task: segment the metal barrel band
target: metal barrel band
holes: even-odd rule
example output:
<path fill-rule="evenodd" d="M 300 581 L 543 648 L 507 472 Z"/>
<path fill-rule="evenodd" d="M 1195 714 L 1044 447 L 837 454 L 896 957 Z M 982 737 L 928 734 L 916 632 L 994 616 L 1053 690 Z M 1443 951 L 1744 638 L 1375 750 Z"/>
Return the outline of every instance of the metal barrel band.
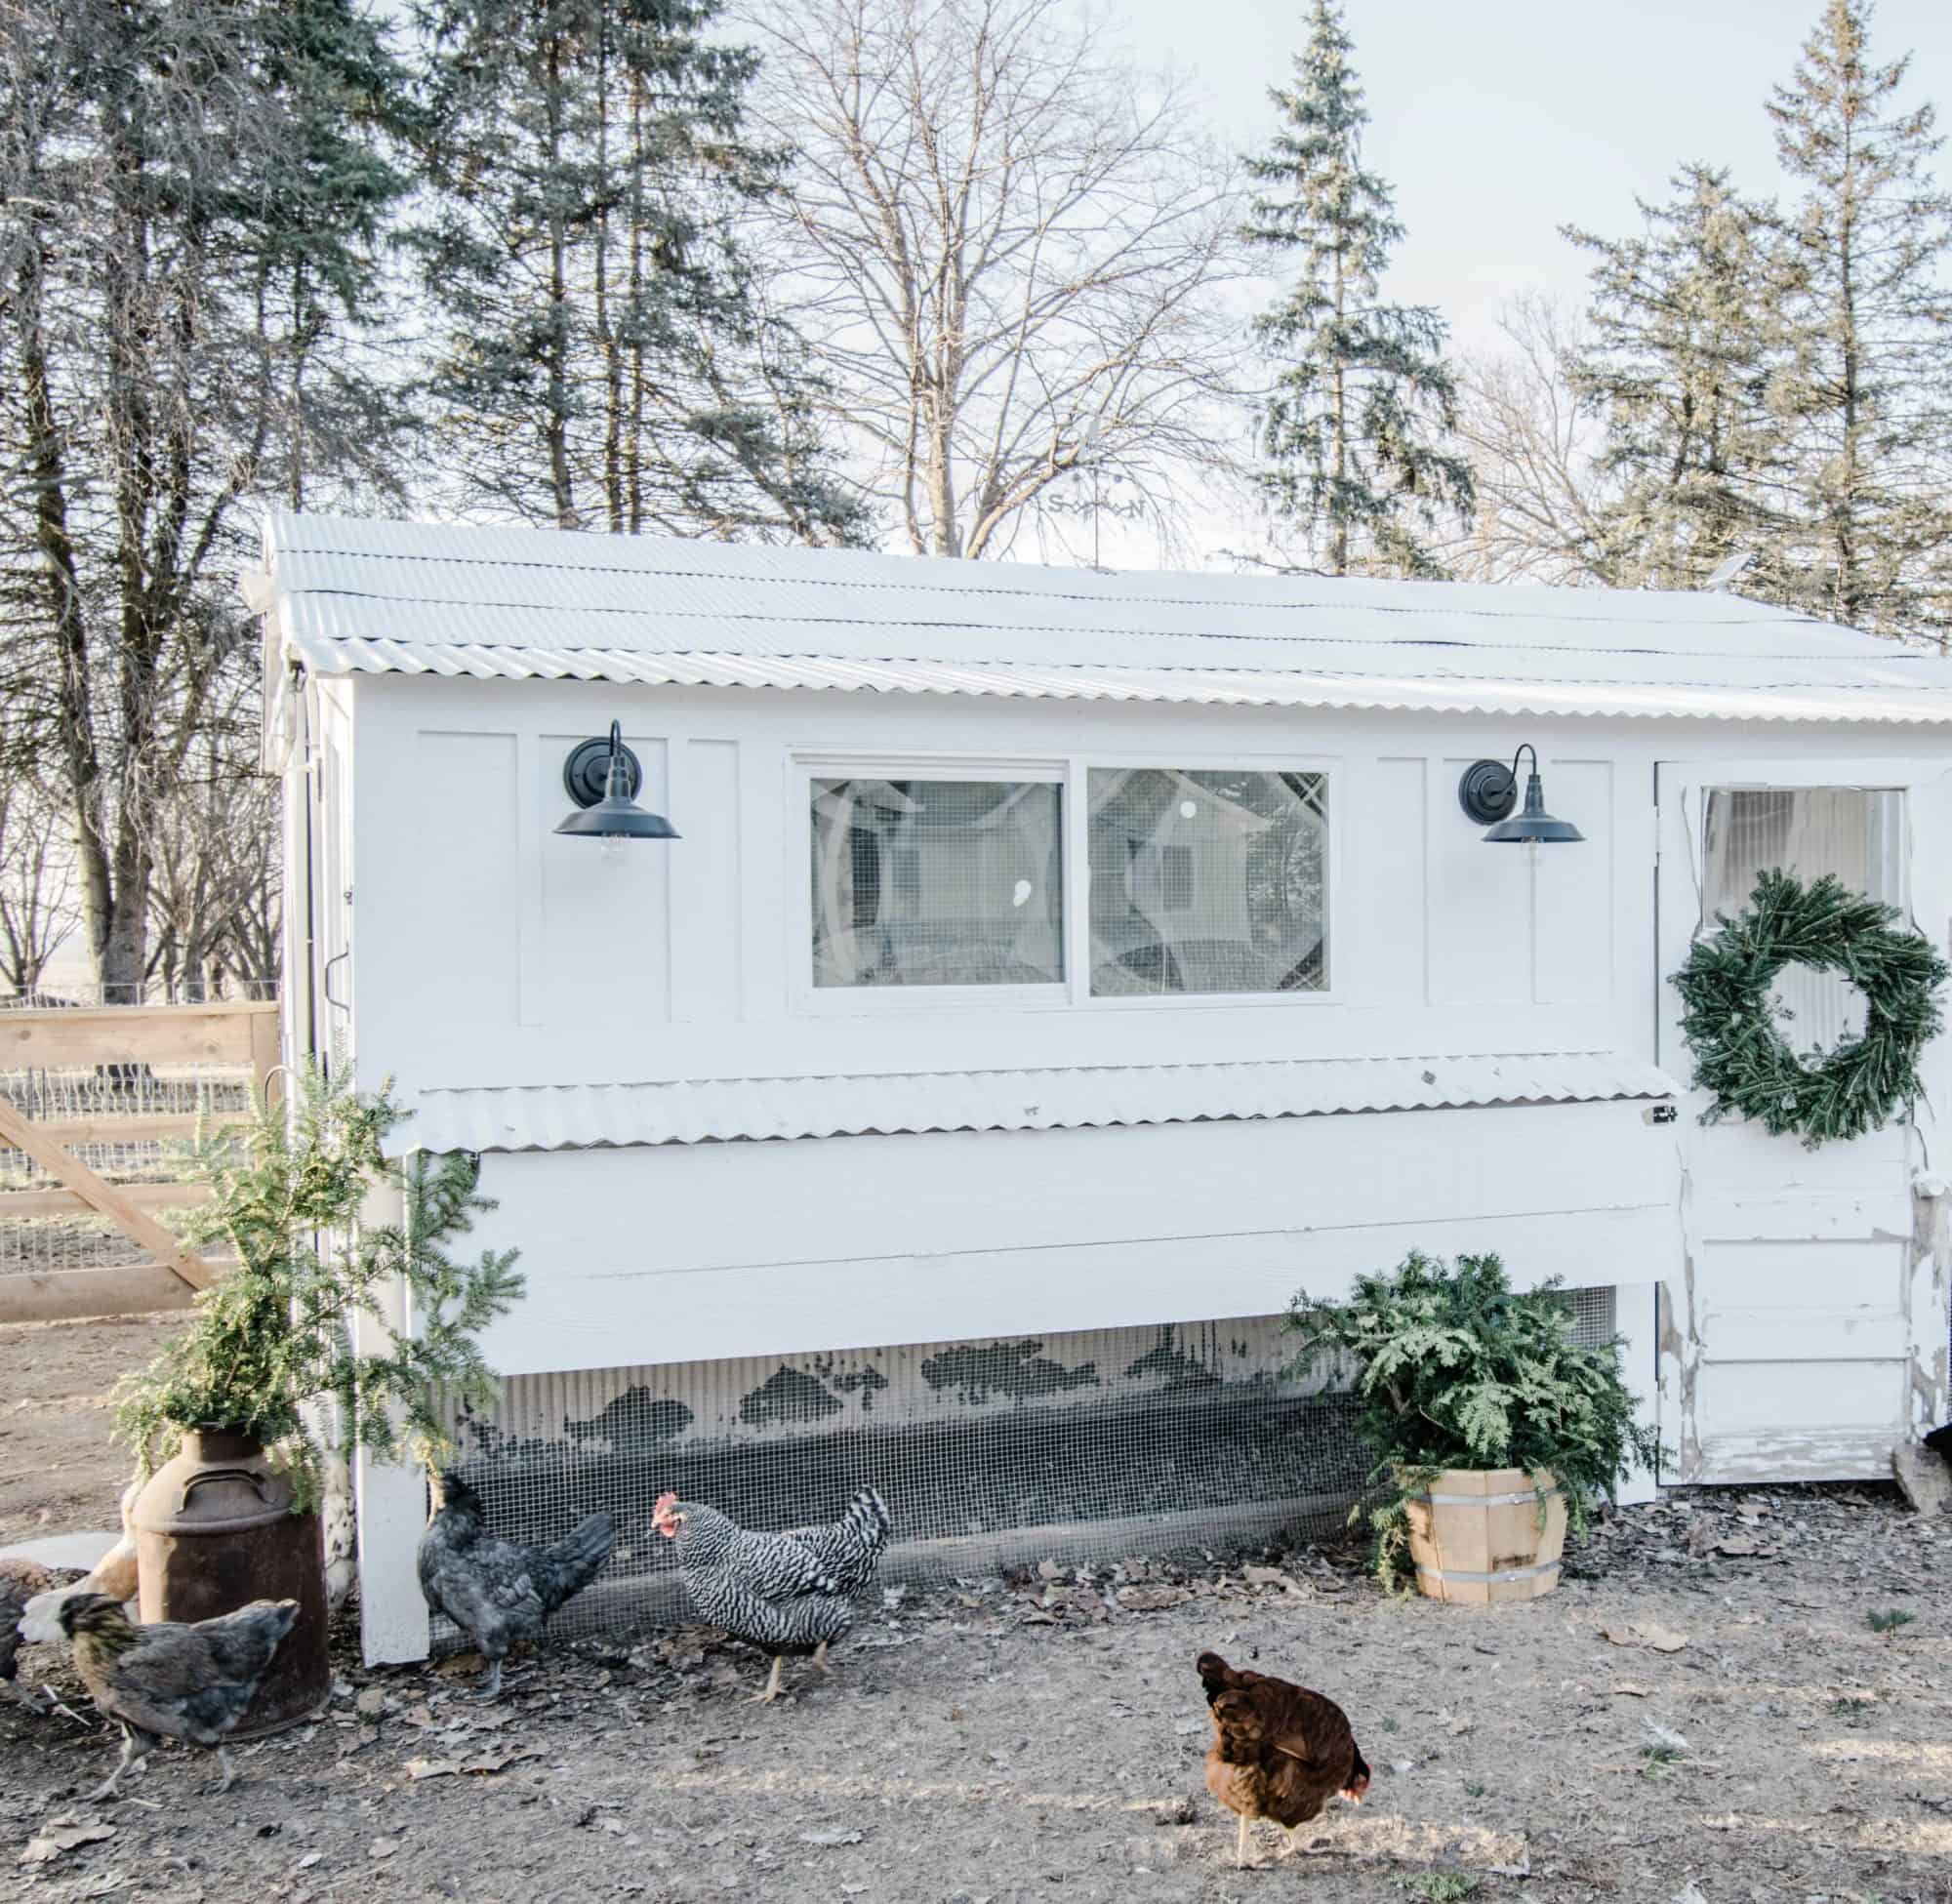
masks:
<path fill-rule="evenodd" d="M 1418 1563 L 1417 1572 L 1439 1581 L 1499 1584 L 1529 1580 L 1560 1572 L 1562 1563 L 1559 1560 L 1520 1568 L 1487 1572 L 1444 1567 L 1433 1567 Z"/>
<path fill-rule="evenodd" d="M 1540 1495 L 1537 1490 L 1525 1490 L 1496 1495 L 1473 1495 L 1434 1492 L 1410 1497 L 1417 1502 L 1438 1506 L 1489 1507 L 1539 1501 Z M 1561 1496 L 1562 1490 L 1556 1486 L 1542 1491 L 1546 1503 Z"/>

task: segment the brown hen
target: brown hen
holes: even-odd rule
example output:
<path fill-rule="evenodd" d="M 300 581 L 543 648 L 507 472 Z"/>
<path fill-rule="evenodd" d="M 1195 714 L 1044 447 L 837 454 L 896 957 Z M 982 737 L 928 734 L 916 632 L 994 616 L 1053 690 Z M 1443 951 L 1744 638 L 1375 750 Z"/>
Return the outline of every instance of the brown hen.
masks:
<path fill-rule="evenodd" d="M 1264 1817 L 1290 1831 L 1317 1816 L 1332 1796 L 1360 1803 L 1371 1778 L 1344 1712 L 1324 1695 L 1269 1676 L 1230 1667 L 1217 1653 L 1202 1652 L 1196 1663 L 1215 1724 L 1215 1739 L 1205 1758 L 1205 1783 L 1217 1802 L 1240 1817 L 1236 1863 L 1245 1867 L 1251 1822 Z"/>

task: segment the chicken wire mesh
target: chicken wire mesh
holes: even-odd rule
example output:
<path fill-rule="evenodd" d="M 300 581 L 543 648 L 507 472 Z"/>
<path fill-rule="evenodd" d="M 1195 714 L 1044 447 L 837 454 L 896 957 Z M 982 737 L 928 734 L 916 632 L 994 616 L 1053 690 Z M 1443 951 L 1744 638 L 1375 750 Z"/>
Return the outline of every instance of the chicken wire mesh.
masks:
<path fill-rule="evenodd" d="M 492 1409 L 449 1411 L 459 1466 L 483 1498 L 489 1526 L 518 1543 L 553 1543 L 597 1510 L 615 1517 L 618 1544 L 602 1575 L 551 1623 L 560 1635 L 591 1635 L 683 1615 L 673 1551 L 649 1522 L 660 1492 L 712 1504 L 752 1529 L 776 1530 L 833 1519 L 864 1481 L 881 1490 L 894 1521 L 881 1578 L 926 1585 L 982 1577 L 1047 1559 L 1070 1565 L 1242 1550 L 1281 1537 L 1322 1538 L 1340 1530 L 1370 1464 L 1355 1434 L 1355 1403 L 1329 1369 L 1300 1376 L 1279 1316 L 1194 1324 L 873 1348 L 848 1352 L 509 1377 Z M 1600 1342 L 1613 1335 L 1612 1290 L 1566 1291 L 1575 1340 Z M 435 1650 L 453 1646 L 458 1636 L 436 1619 Z"/>
<path fill-rule="evenodd" d="M 217 1125 L 248 1114 L 252 1101 L 249 1067 L 131 1063 L 57 1069 L 0 1070 L 0 1100 L 37 1123 L 60 1125 L 86 1122 L 99 1128 L 97 1139 L 68 1145 L 69 1154 L 111 1185 L 168 1184 L 182 1180 L 181 1141 L 149 1135 L 118 1136 L 115 1125 L 163 1116 L 197 1116 Z M 0 1276 L 113 1267 L 144 1261 L 149 1253 L 105 1220 L 90 1214 L 35 1214 L 0 1209 Z M 60 1181 L 20 1152 L 0 1146 L 0 1195 L 59 1191 Z M 144 1205 L 168 1225 L 168 1206 Z"/>

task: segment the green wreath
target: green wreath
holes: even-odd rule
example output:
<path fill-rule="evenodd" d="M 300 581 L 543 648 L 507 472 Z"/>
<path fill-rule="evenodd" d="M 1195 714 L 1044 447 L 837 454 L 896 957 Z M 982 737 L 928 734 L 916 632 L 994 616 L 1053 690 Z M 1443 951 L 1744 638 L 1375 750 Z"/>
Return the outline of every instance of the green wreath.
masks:
<path fill-rule="evenodd" d="M 1809 1148 L 1877 1129 L 1924 1091 L 1916 1070 L 1920 1054 L 1942 1024 L 1937 993 L 1952 968 L 1923 935 L 1896 927 L 1897 910 L 1852 893 L 1828 874 L 1808 885 L 1777 869 L 1760 874 L 1747 911 L 1733 918 L 1718 914 L 1721 932 L 1698 941 L 1673 980 L 1686 1007 L 1680 1030 L 1696 1059 L 1695 1085 L 1716 1097 L 1703 1121 L 1737 1115 L 1758 1121 L 1772 1134 L 1798 1133 Z M 1778 970 L 1790 963 L 1838 972 L 1858 988 L 1866 1002 L 1864 1032 L 1806 1065 L 1794 1052 L 1773 1021 L 1769 993 Z"/>

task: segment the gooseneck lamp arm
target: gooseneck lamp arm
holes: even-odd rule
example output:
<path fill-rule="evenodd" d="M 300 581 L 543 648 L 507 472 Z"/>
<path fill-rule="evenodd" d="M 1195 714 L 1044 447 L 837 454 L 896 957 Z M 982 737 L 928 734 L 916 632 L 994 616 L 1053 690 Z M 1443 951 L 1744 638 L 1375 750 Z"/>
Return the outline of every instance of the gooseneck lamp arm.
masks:
<path fill-rule="evenodd" d="M 1497 760 L 1481 759 L 1467 768 L 1459 783 L 1459 801 L 1464 812 L 1475 823 L 1489 828 L 1483 836 L 1487 843 L 1518 843 L 1531 845 L 1579 842 L 1585 837 L 1573 824 L 1553 817 L 1545 808 L 1537 753 L 1531 743 L 1520 743 L 1509 769 Z M 1516 815 L 1519 762 L 1529 753 L 1530 769 L 1525 780 L 1524 809 Z"/>
<path fill-rule="evenodd" d="M 679 836 L 668 819 L 638 806 L 634 797 L 642 785 L 642 769 L 622 739 L 620 721 L 612 720 L 606 740 L 591 739 L 578 744 L 564 763 L 564 783 L 577 808 L 553 830 L 564 836 L 596 838 L 612 845 L 632 839 L 672 839 Z"/>

